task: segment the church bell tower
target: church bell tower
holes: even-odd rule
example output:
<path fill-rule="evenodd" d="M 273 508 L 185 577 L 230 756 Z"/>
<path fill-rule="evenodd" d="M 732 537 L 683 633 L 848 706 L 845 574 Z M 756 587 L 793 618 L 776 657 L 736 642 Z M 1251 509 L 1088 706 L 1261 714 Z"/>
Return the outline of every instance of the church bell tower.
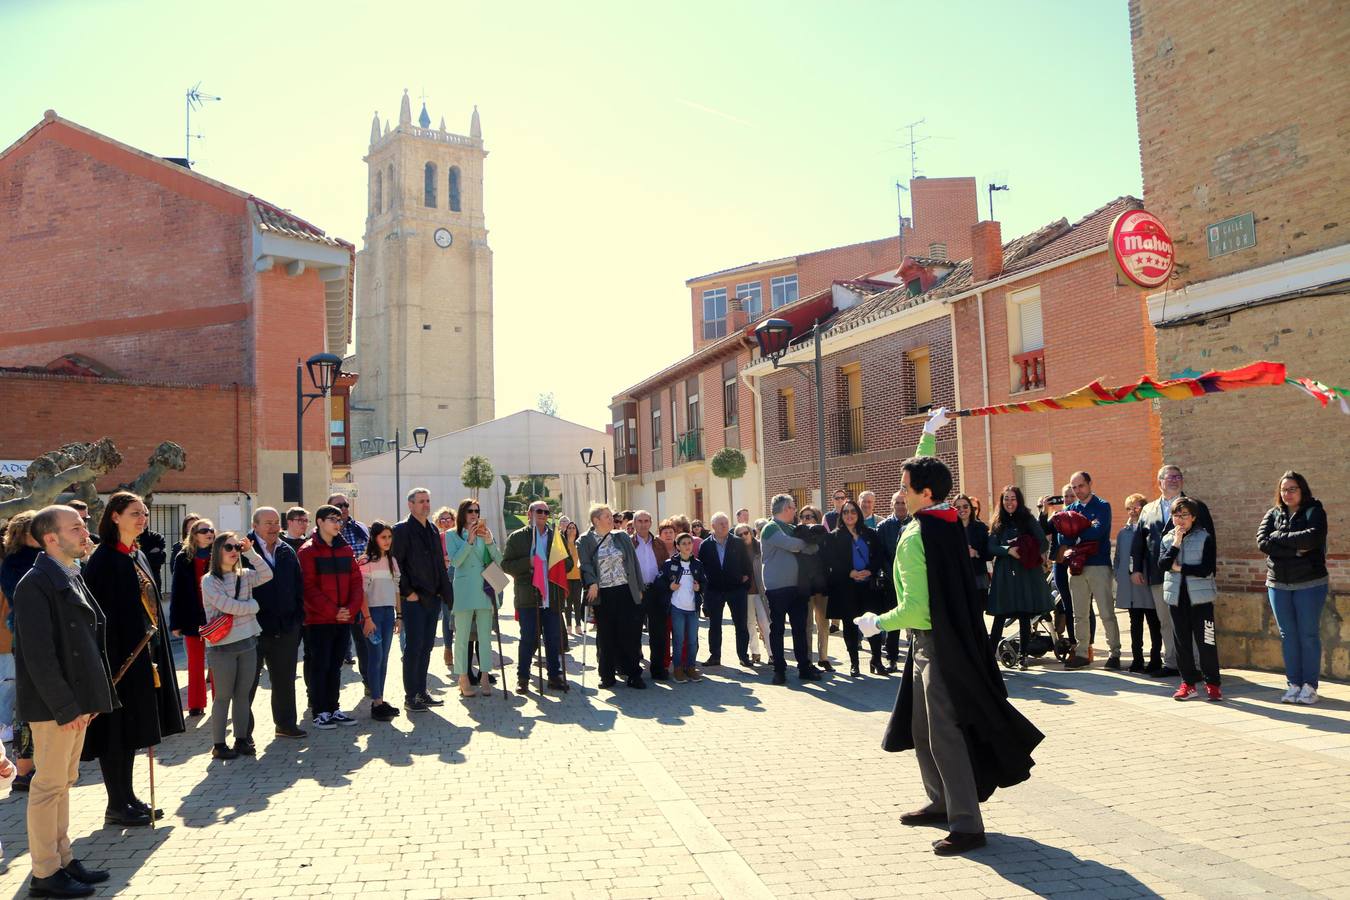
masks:
<path fill-rule="evenodd" d="M 444 116 L 433 130 L 425 102 L 416 121 L 405 89 L 396 127 L 382 126 L 377 112 L 372 123 L 368 153 L 368 210 L 362 248 L 357 255 L 355 295 L 355 368 L 360 377 L 352 399 L 353 438 L 392 437 L 401 428 L 405 446 L 411 444 L 411 429 L 425 425 L 433 437 L 494 418 L 492 254 L 487 242 L 483 198 L 484 151 L 478 110 L 473 108 L 468 136 L 447 132 Z"/>

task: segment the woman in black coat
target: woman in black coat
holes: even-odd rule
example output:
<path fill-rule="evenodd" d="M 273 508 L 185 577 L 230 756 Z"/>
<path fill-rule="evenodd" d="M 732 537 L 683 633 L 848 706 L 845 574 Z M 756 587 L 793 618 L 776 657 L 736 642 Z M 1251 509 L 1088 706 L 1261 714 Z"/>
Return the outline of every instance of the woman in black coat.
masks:
<path fill-rule="evenodd" d="M 828 617 L 842 620 L 846 646 L 850 659 L 850 677 L 859 677 L 859 649 L 861 634 L 853 620 L 865 612 L 879 613 L 884 611 L 884 598 L 877 585 L 877 568 L 884 557 L 876 531 L 865 525 L 860 507 L 853 501 L 846 501 L 840 511 L 836 527 L 828 536 L 823 552 L 829 587 Z M 885 676 L 887 671 L 882 659 L 883 636 L 877 634 L 868 638 L 872 656 L 870 667 L 871 673 Z"/>
<path fill-rule="evenodd" d="M 132 769 L 136 750 L 159 744 L 165 737 L 185 731 L 176 674 L 162 612 L 161 598 L 148 563 L 135 544 L 148 523 L 148 510 L 137 495 L 119 491 L 108 500 L 99 527 L 100 542 L 84 569 L 84 580 L 107 618 L 107 655 L 115 675 L 151 628 L 157 629 L 149 644 L 134 659 L 116 689 L 122 708 L 94 719 L 87 729 L 82 759 L 99 759 L 108 797 L 105 822 L 122 826 L 149 825 L 152 808 L 134 795 Z M 153 810 L 156 819 L 163 811 Z"/>
<path fill-rule="evenodd" d="M 980 600 L 979 613 L 983 613 L 986 607 L 990 581 L 987 563 L 993 558 L 988 549 L 989 527 L 981 520 L 977 501 L 965 494 L 958 494 L 953 503 L 966 534 L 971 566 L 977 594 Z"/>

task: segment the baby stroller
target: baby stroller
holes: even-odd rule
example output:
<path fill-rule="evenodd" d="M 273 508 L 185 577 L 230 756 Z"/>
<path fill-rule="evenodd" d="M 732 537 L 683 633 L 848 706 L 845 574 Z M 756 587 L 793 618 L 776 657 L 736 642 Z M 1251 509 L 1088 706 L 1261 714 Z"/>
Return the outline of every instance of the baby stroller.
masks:
<path fill-rule="evenodd" d="M 1024 651 L 1021 647 L 1020 635 L 1002 639 L 997 646 L 996 658 L 1003 667 L 1010 669 L 1018 667 L 1020 658 L 1024 655 L 1029 658 L 1040 658 L 1051 651 L 1059 662 L 1066 662 L 1070 656 L 1071 646 L 1067 638 L 1056 635 L 1050 613 L 1038 615 L 1031 623 L 1029 644 Z"/>

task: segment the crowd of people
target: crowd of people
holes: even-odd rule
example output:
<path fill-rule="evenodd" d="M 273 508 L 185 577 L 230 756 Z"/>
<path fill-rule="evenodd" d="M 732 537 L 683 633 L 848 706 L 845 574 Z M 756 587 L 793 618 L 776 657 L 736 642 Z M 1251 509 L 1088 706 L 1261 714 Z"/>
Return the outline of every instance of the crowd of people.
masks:
<path fill-rule="evenodd" d="M 938 411 L 882 520 L 874 515 L 875 495 L 835 490 L 828 513 L 780 493 L 760 520 L 744 508 L 700 521 L 595 505 L 584 524 L 557 516 L 545 501 L 530 504 L 524 525 L 498 542 L 473 498 L 433 512 L 430 491 L 414 488 L 402 522 L 360 524 L 340 493 L 315 510 L 257 508 L 248 533 L 217 531 L 210 519 L 188 515 L 173 548 L 151 530 L 145 500 L 124 490 L 109 497 L 93 535 L 77 501 L 17 515 L 7 523 L 0 574 L 0 674 L 13 673 L 0 704 L 17 760 L 0 755 L 0 777 L 29 792 L 28 827 L 36 895 L 85 897 L 107 874 L 89 870 L 70 855 L 68 795 L 82 760 L 99 760 L 107 798 L 105 821 L 123 827 L 145 826 L 164 814 L 135 795 L 131 760 L 205 713 L 210 692 L 212 754 L 218 760 L 255 755 L 253 703 L 265 667 L 276 738 L 305 739 L 295 687 L 299 668 L 312 728 L 326 731 L 358 722 L 339 702 L 342 666 L 356 663 L 376 723 L 444 705 L 427 684 L 438 627 L 446 665 L 464 699 L 491 693 L 501 652 L 499 605 L 509 582 L 519 625 L 515 688 L 529 693 L 532 664 L 548 671 L 539 690 L 570 691 L 564 660 L 571 640 L 593 634 L 600 689 L 645 689 L 649 680 L 696 683 L 722 664 L 724 613 L 731 617 L 736 662 L 751 671 L 767 664 L 776 686 L 787 682 L 789 629 L 797 677 L 811 683 L 834 671 L 829 638 L 841 633 L 850 679 L 862 678 L 861 651 L 868 647 L 870 675 L 887 678 L 901 666 L 900 631 L 911 633 L 902 696 L 916 720 L 949 720 L 952 704 L 974 703 L 1022 738 L 1027 759 L 1040 734 L 1002 704 L 994 654 L 1026 669 L 1036 626 L 1054 631 L 1070 670 L 1093 664 L 1092 635 L 1099 619 L 1107 639 L 1106 669 L 1124 667 L 1116 609 L 1128 610 L 1131 672 L 1181 679 L 1174 698 L 1222 700 L 1214 618 L 1216 533 L 1206 504 L 1184 494 L 1182 469 L 1164 465 L 1153 501 L 1136 492 L 1123 499 L 1127 521 L 1112 535 L 1112 504 L 1094 493 L 1089 472 L 1075 472 L 1061 495 L 1040 497 L 1033 512 L 1017 485 L 1006 486 L 987 525 L 976 498 L 951 491 L 951 475 L 933 456 L 933 435 L 946 419 Z M 1327 593 L 1327 517 L 1302 474 L 1286 472 L 1257 531 L 1256 546 L 1267 556 L 1269 600 L 1281 635 L 1291 703 L 1315 704 L 1321 655 L 1317 624 Z M 924 736 L 893 716 L 888 748 L 917 747 L 931 803 L 906 824 L 950 816 L 953 840 L 944 852 L 964 852 L 981 832 L 977 801 L 989 795 L 978 771 L 952 798 L 940 786 L 959 735 L 935 726 Z M 970 685 L 937 678 L 932 660 L 963 657 L 979 672 Z M 393 638 L 401 643 L 402 710 L 386 698 Z M 181 695 L 170 638 L 184 643 L 188 689 Z M 166 623 L 160 578 L 167 559 L 171 586 Z M 970 597 L 956 613 L 929 597 Z M 700 630 L 707 620 L 707 650 L 700 661 Z M 1015 619 L 1018 636 L 1001 637 Z"/>

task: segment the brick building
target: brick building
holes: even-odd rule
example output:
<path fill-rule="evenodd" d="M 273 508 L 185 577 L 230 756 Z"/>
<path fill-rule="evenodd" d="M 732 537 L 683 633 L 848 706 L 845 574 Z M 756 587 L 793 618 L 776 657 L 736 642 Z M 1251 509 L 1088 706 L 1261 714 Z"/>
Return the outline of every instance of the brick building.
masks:
<path fill-rule="evenodd" d="M 961 408 L 1037 399 L 1072 390 L 1096 378 L 1127 381 L 1152 368 L 1141 292 L 1119 285 L 1105 242 L 1110 223 L 1120 212 L 1138 207 L 1138 201 L 1125 196 L 1070 224 L 1065 218 L 1003 245 L 997 222 L 981 222 L 967 229 L 973 257 L 960 261 L 908 256 L 898 272 L 902 285 L 840 302 L 823 335 L 828 489 L 874 490 L 883 512 L 899 485 L 899 466 L 917 446 L 925 413 L 934 406 Z M 1030 501 L 1057 490 L 1075 469 L 1087 469 L 1102 497 L 1118 504 L 1126 494 L 1149 487 L 1159 460 L 1156 413 L 1145 403 L 1120 408 L 963 419 L 940 435 L 937 451 L 953 470 L 955 482 L 990 510 L 1004 484 L 1019 484 Z M 762 402 L 763 498 L 782 492 L 817 501 L 816 416 L 806 380 L 761 361 L 746 373 Z M 785 359 L 807 363 L 813 351 L 805 342 Z"/>
<path fill-rule="evenodd" d="M 350 338 L 353 247 L 280 208 L 172 162 L 138 150 L 48 112 L 38 124 L 0 154 L 0 368 L 0 401 L 7 413 L 0 425 L 0 457 L 22 461 L 71 440 L 114 439 L 128 462 L 98 487 L 108 489 L 141 471 L 149 448 L 169 439 L 189 450 L 189 469 L 164 476 L 156 503 L 193 507 L 220 520 L 220 528 L 246 521 L 253 504 L 282 504 L 282 473 L 296 469 L 296 361 L 327 350 L 342 355 Z M 319 403 L 305 418 L 305 499 L 312 504 L 328 493 L 331 467 L 327 406 Z M 70 359 L 84 361 L 76 375 L 47 374 L 71 371 Z"/>
<path fill-rule="evenodd" d="M 660 516 L 677 512 L 705 518 L 716 510 L 747 506 L 759 515 L 761 487 L 758 398 L 739 375 L 757 353 L 752 327 L 769 314 L 791 321 L 799 332 L 808 330 L 816 319 L 827 319 L 836 309 L 878 290 L 897 286 L 900 236 L 729 268 L 689 280 L 694 353 L 615 396 L 612 403 L 617 504 L 627 508 L 645 508 Z M 911 183 L 914 218 L 904 229 L 906 243 L 940 254 L 969 247 L 970 228 L 978 219 L 974 178 L 916 178 Z M 712 476 L 708 460 L 725 446 L 739 446 L 748 460 L 747 474 L 729 490 L 725 480 Z M 861 277 L 876 272 L 874 282 Z"/>
<path fill-rule="evenodd" d="M 1344 82 L 1350 67 L 1350 17 L 1336 0 L 1282 6 L 1242 0 L 1215 15 L 1183 0 L 1131 0 L 1130 14 L 1145 203 L 1169 228 L 1176 244 L 1176 275 L 1166 288 L 1148 298 L 1160 374 L 1232 368 L 1259 359 L 1285 362 L 1293 375 L 1305 375 L 1330 384 L 1350 385 L 1350 155 L 1346 152 L 1350 106 Z M 1163 456 L 1185 468 L 1188 491 L 1206 500 L 1215 518 L 1220 559 L 1219 648 L 1224 664 L 1280 668 L 1279 638 L 1264 590 L 1264 560 L 1253 543 L 1257 525 L 1273 499 L 1279 475 L 1290 468 L 1304 473 L 1328 513 L 1331 593 L 1322 622 L 1323 672 L 1345 679 L 1350 672 L 1350 487 L 1345 480 L 1347 420 L 1291 388 L 1273 388 L 1160 405 Z"/>

